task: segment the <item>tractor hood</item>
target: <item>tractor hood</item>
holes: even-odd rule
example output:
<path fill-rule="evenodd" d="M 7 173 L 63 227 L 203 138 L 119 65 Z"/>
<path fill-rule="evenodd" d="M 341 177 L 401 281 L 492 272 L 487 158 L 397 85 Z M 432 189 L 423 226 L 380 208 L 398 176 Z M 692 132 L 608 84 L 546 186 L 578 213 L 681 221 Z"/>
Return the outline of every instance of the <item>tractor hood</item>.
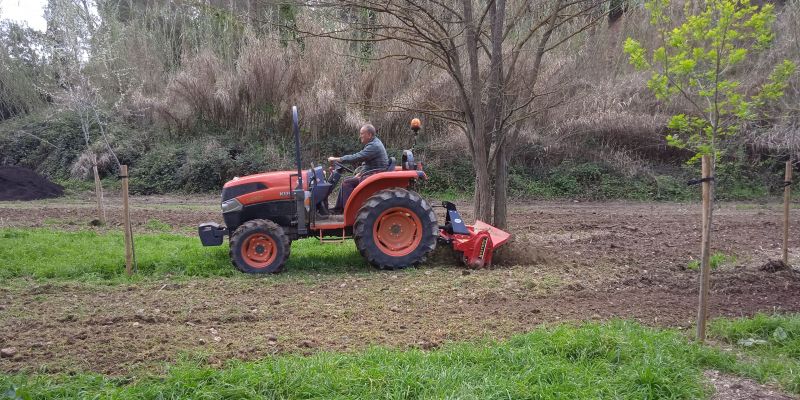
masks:
<path fill-rule="evenodd" d="M 238 198 L 243 205 L 259 202 L 285 199 L 289 200 L 292 199 L 291 192 L 297 184 L 297 176 L 296 171 L 276 171 L 245 176 L 243 177 L 236 177 L 225 184 L 222 193 L 222 200 L 223 202 L 233 198 Z M 307 183 L 304 179 L 304 189 L 307 189 Z"/>
<path fill-rule="evenodd" d="M 288 184 L 290 175 L 295 174 L 296 176 L 296 171 L 279 171 L 262 173 L 240 177 L 234 177 L 231 181 L 226 182 L 223 188 L 227 188 L 231 187 L 256 183 L 261 183 L 269 187 L 273 187 L 279 185 Z"/>

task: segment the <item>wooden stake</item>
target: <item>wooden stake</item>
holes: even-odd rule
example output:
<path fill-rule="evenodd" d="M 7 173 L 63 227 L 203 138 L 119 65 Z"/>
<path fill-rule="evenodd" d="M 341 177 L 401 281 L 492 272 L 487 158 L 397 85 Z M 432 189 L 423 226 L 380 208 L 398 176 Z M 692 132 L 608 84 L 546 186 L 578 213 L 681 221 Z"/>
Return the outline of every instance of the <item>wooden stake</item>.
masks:
<path fill-rule="evenodd" d="M 129 210 L 128 175 L 128 169 L 127 165 L 121 165 L 122 188 L 124 220 L 125 247 L 126 249 L 126 272 L 128 276 L 132 276 L 133 271 L 132 261 L 133 255 L 132 233 Z"/>
<path fill-rule="evenodd" d="M 702 231 L 701 254 L 701 270 L 699 300 L 697 330 L 697 340 L 702 343 L 705 339 L 706 335 L 707 306 L 708 302 L 710 279 L 710 245 L 711 223 L 710 219 L 711 211 L 711 181 L 706 180 L 702 182 L 703 209 L 702 210 Z M 708 179 L 711 175 L 711 161 L 708 155 L 702 156 L 702 179 Z"/>
<path fill-rule="evenodd" d="M 788 249 L 789 227 L 789 215 L 790 209 L 791 189 L 791 185 L 787 184 L 784 189 L 784 227 L 782 260 L 784 264 L 788 266 Z M 785 182 L 792 182 L 792 162 L 787 160 L 785 168 Z"/>

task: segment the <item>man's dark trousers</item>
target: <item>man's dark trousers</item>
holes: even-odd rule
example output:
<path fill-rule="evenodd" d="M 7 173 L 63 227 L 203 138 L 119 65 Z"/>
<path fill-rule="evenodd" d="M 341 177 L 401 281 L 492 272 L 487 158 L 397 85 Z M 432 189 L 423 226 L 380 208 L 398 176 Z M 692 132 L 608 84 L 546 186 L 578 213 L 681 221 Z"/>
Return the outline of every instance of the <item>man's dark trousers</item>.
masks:
<path fill-rule="evenodd" d="M 344 203 L 350 196 L 353 191 L 357 186 L 360 183 L 361 179 L 356 177 L 349 177 L 343 181 L 339 195 L 337 199 L 336 205 L 333 209 L 340 210 L 344 211 Z"/>

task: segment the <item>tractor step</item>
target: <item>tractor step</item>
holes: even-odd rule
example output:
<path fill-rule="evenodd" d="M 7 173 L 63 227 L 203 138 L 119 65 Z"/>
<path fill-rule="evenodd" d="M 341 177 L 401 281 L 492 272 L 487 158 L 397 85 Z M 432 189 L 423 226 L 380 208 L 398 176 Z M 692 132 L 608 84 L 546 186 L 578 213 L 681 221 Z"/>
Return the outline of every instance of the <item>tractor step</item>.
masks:
<path fill-rule="evenodd" d="M 315 224 L 317 225 L 340 224 L 344 222 L 344 215 L 340 214 L 330 214 L 322 218 L 317 215 L 315 219 Z"/>

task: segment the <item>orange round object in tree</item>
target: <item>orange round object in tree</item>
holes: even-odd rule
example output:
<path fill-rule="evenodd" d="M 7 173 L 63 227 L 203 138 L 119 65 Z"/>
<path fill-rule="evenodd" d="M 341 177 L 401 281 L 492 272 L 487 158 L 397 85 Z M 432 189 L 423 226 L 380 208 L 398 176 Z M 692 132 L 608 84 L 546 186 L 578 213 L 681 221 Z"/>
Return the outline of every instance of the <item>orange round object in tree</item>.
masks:
<path fill-rule="evenodd" d="M 415 130 L 419 130 L 421 127 L 421 121 L 417 118 L 413 118 L 411 121 L 411 129 L 417 131 Z"/>

